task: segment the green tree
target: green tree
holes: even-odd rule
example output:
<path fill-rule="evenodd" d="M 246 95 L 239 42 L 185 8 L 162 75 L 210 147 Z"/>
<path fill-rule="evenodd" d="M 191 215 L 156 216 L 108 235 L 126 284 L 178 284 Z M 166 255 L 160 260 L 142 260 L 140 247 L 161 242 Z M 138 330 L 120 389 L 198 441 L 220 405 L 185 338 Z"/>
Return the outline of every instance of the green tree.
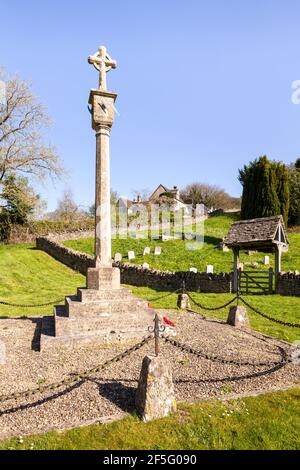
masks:
<path fill-rule="evenodd" d="M 39 196 L 35 194 L 29 184 L 27 179 L 23 177 L 18 177 L 14 175 L 9 175 L 1 182 L 0 203 L 0 241 L 6 241 L 10 238 L 11 226 L 14 224 L 23 225 L 27 223 L 30 217 L 34 212 L 36 206 L 39 204 L 40 200 Z"/>
<path fill-rule="evenodd" d="M 289 167 L 288 172 L 289 187 L 290 195 L 290 203 L 289 212 L 288 216 L 289 224 L 294 225 L 300 225 L 300 159 L 298 159 L 293 166 L 293 164 Z"/>
<path fill-rule="evenodd" d="M 1 206 L 2 209 L 1 214 L 7 214 L 12 224 L 20 224 L 22 225 L 28 222 L 28 218 L 34 211 L 36 205 L 40 198 L 35 194 L 30 186 L 27 179 L 23 177 L 17 177 L 13 175 L 9 175 L 4 180 L 2 184 L 2 191 L 0 195 L 1 201 L 2 201 Z"/>
<path fill-rule="evenodd" d="M 280 162 L 270 162 L 266 156 L 262 156 L 246 165 L 239 171 L 239 180 L 243 187 L 241 210 L 241 219 L 247 219 L 265 217 L 282 214 L 286 224 L 287 223 L 289 207 L 289 195 L 288 174 L 286 166 Z"/>

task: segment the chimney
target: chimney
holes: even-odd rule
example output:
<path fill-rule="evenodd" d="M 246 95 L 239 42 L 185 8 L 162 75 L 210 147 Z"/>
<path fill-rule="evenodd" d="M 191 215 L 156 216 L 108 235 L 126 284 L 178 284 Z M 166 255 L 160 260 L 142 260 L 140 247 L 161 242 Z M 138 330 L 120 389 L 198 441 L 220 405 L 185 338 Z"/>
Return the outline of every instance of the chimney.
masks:
<path fill-rule="evenodd" d="M 173 185 L 173 189 L 175 194 L 175 198 L 178 199 L 180 198 L 180 193 L 179 188 L 175 185 L 174 187 Z"/>

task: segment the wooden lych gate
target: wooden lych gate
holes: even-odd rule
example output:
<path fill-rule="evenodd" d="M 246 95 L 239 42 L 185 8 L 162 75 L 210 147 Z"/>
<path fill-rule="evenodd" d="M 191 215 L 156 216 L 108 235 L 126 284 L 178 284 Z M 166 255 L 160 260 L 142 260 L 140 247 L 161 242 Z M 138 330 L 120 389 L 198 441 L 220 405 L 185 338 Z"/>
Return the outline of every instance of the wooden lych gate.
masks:
<path fill-rule="evenodd" d="M 274 292 L 273 287 L 273 276 L 275 279 L 275 293 L 277 288 L 276 283 L 277 276 L 281 271 L 281 257 L 282 253 L 288 250 L 288 239 L 282 215 L 273 217 L 259 218 L 255 219 L 243 220 L 233 223 L 227 236 L 224 240 L 224 244 L 233 250 L 234 258 L 233 284 L 232 288 L 233 292 L 238 292 L 239 288 L 244 292 L 253 293 L 269 294 Z M 275 253 L 275 275 L 271 274 L 271 270 L 269 273 L 257 271 L 239 271 L 239 255 L 241 250 L 252 250 L 267 253 Z"/>
<path fill-rule="evenodd" d="M 271 267 L 268 271 L 244 271 L 240 269 L 238 277 L 239 291 L 240 294 L 244 294 L 265 295 L 273 294 L 274 290 L 274 272 Z"/>

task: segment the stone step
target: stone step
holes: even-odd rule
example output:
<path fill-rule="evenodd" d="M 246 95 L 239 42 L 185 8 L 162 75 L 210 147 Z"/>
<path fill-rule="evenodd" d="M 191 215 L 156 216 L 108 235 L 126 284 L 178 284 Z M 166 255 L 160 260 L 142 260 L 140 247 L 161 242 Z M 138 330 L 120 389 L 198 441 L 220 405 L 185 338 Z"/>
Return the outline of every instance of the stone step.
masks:
<path fill-rule="evenodd" d="M 97 302 L 100 300 L 114 300 L 129 299 L 133 298 L 132 292 L 128 289 L 125 288 L 115 289 L 100 290 L 81 288 L 77 288 L 77 296 L 80 302 Z"/>
<path fill-rule="evenodd" d="M 128 330 L 135 332 L 137 331 L 147 333 L 148 327 L 152 325 L 155 312 L 151 309 L 141 309 L 137 312 L 127 312 L 123 315 L 119 315 L 118 313 L 108 313 L 106 312 L 96 317 L 94 316 L 83 316 L 69 317 L 66 308 L 63 306 L 58 306 L 55 310 L 54 322 L 56 326 L 52 329 L 55 331 L 55 336 L 61 336 L 88 333 L 107 335 L 125 334 Z"/>
<path fill-rule="evenodd" d="M 142 300 L 133 297 L 128 300 L 100 300 L 97 302 L 80 302 L 77 297 L 67 297 L 65 305 L 67 314 L 70 318 L 77 317 L 95 317 L 113 313 L 122 314 L 126 314 L 129 312 L 134 312 L 138 313 L 142 309 L 148 309 L 148 303 Z"/>
<path fill-rule="evenodd" d="M 95 346 L 100 347 L 110 343 L 119 343 L 123 345 L 123 348 L 129 347 L 149 334 L 146 332 L 145 334 L 143 330 L 135 329 L 137 330 L 128 331 L 120 334 L 116 333 L 114 336 L 105 334 L 101 331 L 70 335 L 66 334 L 65 336 L 50 336 L 42 334 L 41 336 L 40 349 L 41 352 L 45 352 L 49 351 L 54 352 L 64 349 L 71 350 L 77 348 Z"/>

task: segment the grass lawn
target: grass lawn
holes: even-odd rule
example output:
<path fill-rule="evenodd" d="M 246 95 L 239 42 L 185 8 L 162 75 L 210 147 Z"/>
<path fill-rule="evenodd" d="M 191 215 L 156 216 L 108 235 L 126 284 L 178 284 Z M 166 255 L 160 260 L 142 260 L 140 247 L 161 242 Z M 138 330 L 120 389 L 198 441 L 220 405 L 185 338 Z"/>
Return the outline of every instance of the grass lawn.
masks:
<path fill-rule="evenodd" d="M 28 304 L 45 303 L 75 293 L 77 288 L 86 284 L 83 276 L 66 267 L 41 251 L 34 249 L 33 245 L 1 245 L 0 250 L 0 300 L 13 303 Z M 247 301 L 271 316 L 295 323 L 300 323 L 300 298 L 272 295 L 274 296 L 244 296 Z M 282 326 L 264 319 L 251 311 L 249 313 L 252 328 L 262 332 L 289 341 L 299 340 L 299 329 Z M 165 292 L 158 292 L 153 289 L 142 287 L 127 286 L 137 296 L 150 302 L 154 308 L 176 308 L 177 294 L 172 294 L 156 301 L 152 299 L 163 296 Z M 9 307 L 0 304 L 0 316 L 11 315 L 44 315 L 53 313 L 53 306 L 34 308 Z M 232 298 L 234 294 L 213 294 L 191 293 L 196 301 L 208 306 L 217 306 L 225 303 Z M 219 311 L 213 312 L 202 312 L 226 320 L 228 313 L 228 307 Z M 195 310 L 199 309 L 192 305 Z"/>
<path fill-rule="evenodd" d="M 141 422 L 136 416 L 131 416 L 121 421 L 106 425 L 96 425 L 64 432 L 54 432 L 43 435 L 0 442 L 0 449 L 187 449 L 299 449 L 299 405 L 300 391 L 296 389 L 285 392 L 269 394 L 263 396 L 223 402 L 210 400 L 201 402 L 196 405 L 180 405 L 178 413 L 163 419 L 146 424 Z M 0 300 L 19 303 L 42 303 L 74 293 L 77 287 L 84 285 L 84 277 L 61 264 L 43 252 L 33 249 L 33 245 L 0 245 Z M 247 301 L 273 316 L 289 321 L 300 322 L 300 299 L 293 297 L 267 296 L 248 296 Z M 289 341 L 299 339 L 299 330 L 272 323 L 250 312 L 250 320 L 253 328 Z M 177 295 L 173 294 L 167 297 L 156 301 L 152 299 L 163 294 L 152 289 L 128 286 L 136 296 L 149 300 L 155 308 L 176 308 Z M 0 306 L 0 315 L 39 315 L 52 313 L 52 307 L 29 309 Z M 232 298 L 232 294 L 206 294 L 192 293 L 196 300 L 208 306 L 219 305 Z M 228 308 L 211 314 L 219 318 L 226 319 Z"/>
<path fill-rule="evenodd" d="M 120 421 L 109 424 L 100 424 L 63 432 L 53 432 L 38 436 L 26 437 L 0 442 L 0 449 L 22 450 L 29 449 L 49 449 L 53 450 L 64 449 L 74 450 L 79 449 L 149 449 L 153 450 L 170 449 L 215 449 L 219 450 L 240 449 L 300 450 L 300 389 L 293 389 L 285 392 L 279 392 L 236 400 L 218 401 L 214 400 L 202 401 L 195 405 L 180 405 L 178 413 L 146 424 L 142 422 L 135 416 L 131 416 Z"/>
<path fill-rule="evenodd" d="M 33 245 L 0 245 L 0 300 L 13 303 L 28 304 L 33 304 L 44 303 L 55 300 L 70 294 L 75 293 L 77 287 L 85 285 L 85 281 L 83 276 L 66 267 L 43 252 L 35 249 Z M 53 306 L 44 307 L 36 309 L 9 307 L 0 305 L 0 315 L 33 315 L 50 314 L 53 310 Z"/>
<path fill-rule="evenodd" d="M 220 243 L 228 232 L 231 225 L 237 218 L 237 214 L 225 214 L 227 215 L 216 216 L 208 218 L 204 223 L 204 244 L 200 250 L 188 250 L 186 241 L 179 240 L 161 241 L 142 239 L 119 239 L 117 238 L 112 240 L 112 255 L 119 251 L 123 256 L 123 260 L 128 261 L 126 257 L 129 250 L 135 250 L 136 259 L 132 262 L 139 264 L 146 262 L 152 267 L 165 271 L 187 271 L 190 267 L 194 266 L 200 271 L 206 271 L 207 264 L 213 264 L 215 272 L 230 272 L 233 268 L 233 257 L 232 252 L 222 252 L 219 248 Z M 300 233 L 290 233 L 289 238 L 290 244 L 288 252 L 283 254 L 282 259 L 282 270 L 286 271 L 300 269 Z M 84 252 L 89 254 L 93 254 L 94 242 L 92 238 L 84 239 L 65 241 L 65 245 L 79 251 Z M 270 266 L 264 266 L 264 259 L 265 253 L 258 253 L 250 256 L 245 252 L 241 252 L 241 261 L 245 263 L 258 262 L 260 270 L 268 269 L 272 266 L 274 269 L 274 256 L 270 255 Z M 152 248 L 152 254 L 143 257 L 143 250 L 146 245 Z M 153 256 L 154 246 L 161 246 L 162 252 L 160 256 Z M 249 270 L 254 269 L 250 266 L 245 266 L 245 270 Z"/>
<path fill-rule="evenodd" d="M 280 319 L 287 322 L 300 323 L 300 297 L 272 295 L 273 296 L 243 296 L 247 302 L 270 316 Z M 292 342 L 299 339 L 299 328 L 295 328 L 281 325 L 270 321 L 247 309 L 252 328 L 265 334 L 276 337 L 283 340 Z M 149 301 L 154 308 L 177 308 L 177 294 L 172 294 L 167 297 L 155 301 L 154 299 L 165 294 L 149 288 L 141 287 L 128 286 L 136 296 Z M 205 294 L 192 292 L 191 295 L 197 302 L 209 307 L 215 307 L 224 304 L 233 298 L 234 294 Z M 209 311 L 201 310 L 191 302 L 191 308 L 208 316 L 212 316 L 226 321 L 230 307 L 215 311 Z"/>

